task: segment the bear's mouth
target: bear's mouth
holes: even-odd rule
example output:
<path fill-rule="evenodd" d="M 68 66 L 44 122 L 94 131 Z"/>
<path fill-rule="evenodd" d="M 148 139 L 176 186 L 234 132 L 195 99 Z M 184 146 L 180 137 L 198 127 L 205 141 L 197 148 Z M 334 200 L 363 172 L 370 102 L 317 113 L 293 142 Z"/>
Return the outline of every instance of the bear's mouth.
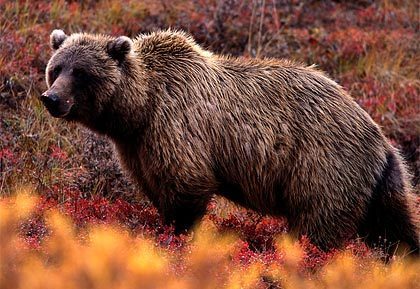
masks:
<path fill-rule="evenodd" d="M 55 117 L 56 118 L 64 118 L 69 115 L 72 109 L 73 105 L 73 104 L 70 100 L 64 101 L 54 102 L 52 101 L 48 98 L 41 97 L 41 100 L 47 109 L 51 116 Z"/>
<path fill-rule="evenodd" d="M 47 109 L 51 115 L 52 116 L 56 118 L 63 118 L 67 117 L 70 113 L 71 109 L 69 109 L 65 111 L 63 111 L 51 110 L 47 108 Z"/>

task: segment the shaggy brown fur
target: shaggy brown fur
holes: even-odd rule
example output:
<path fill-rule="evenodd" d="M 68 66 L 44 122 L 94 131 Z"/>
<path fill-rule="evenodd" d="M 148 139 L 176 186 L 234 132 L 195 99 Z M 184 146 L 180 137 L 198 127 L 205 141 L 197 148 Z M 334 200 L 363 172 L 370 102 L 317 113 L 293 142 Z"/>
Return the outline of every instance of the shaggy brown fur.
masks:
<path fill-rule="evenodd" d="M 51 36 L 52 47 L 56 50 L 47 67 L 47 82 L 50 89 L 41 97 L 50 112 L 55 116 L 79 122 L 96 131 L 109 137 L 114 143 L 122 165 L 155 205 L 167 223 L 173 223 L 178 233 L 190 228 L 204 213 L 212 195 L 217 194 L 260 213 L 287 217 L 292 231 L 297 235 L 306 234 L 317 245 L 324 249 L 341 246 L 345 240 L 358 234 L 373 245 L 381 236 L 392 243 L 403 242 L 418 253 L 419 239 L 416 226 L 409 208 L 410 187 L 404 166 L 398 154 L 372 120 L 341 87 L 318 70 L 285 60 L 237 58 L 215 55 L 201 48 L 188 36 L 181 32 L 165 31 L 140 36 L 133 41 L 126 37 L 114 38 L 102 35 L 78 34 L 66 35 L 57 29 Z"/>

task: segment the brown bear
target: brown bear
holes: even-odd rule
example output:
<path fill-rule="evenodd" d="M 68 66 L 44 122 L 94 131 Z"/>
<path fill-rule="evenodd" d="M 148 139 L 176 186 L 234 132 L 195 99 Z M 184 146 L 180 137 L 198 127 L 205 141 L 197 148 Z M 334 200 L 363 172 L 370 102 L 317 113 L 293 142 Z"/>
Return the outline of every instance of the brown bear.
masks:
<path fill-rule="evenodd" d="M 263 214 L 286 217 L 292 233 L 296 235 L 306 234 L 313 243 L 324 249 L 339 247 L 350 237 L 361 236 L 372 246 L 382 238 L 392 245 L 403 241 L 412 251 L 419 252 L 419 235 L 414 213 L 410 211 L 412 196 L 406 170 L 400 156 L 366 112 L 336 83 L 312 66 L 306 66 L 286 60 L 237 58 L 213 54 L 197 45 L 192 38 L 183 32 L 168 30 L 139 36 L 135 39 L 78 33 L 67 36 L 62 30 L 53 30 L 50 40 L 54 53 L 46 68 L 46 80 L 49 88 L 40 98 L 52 116 L 74 121 L 108 137 L 113 142 L 122 165 L 158 209 L 165 222 L 174 226 L 177 233 L 185 232 L 205 214 L 207 204 L 213 195 L 220 195 L 234 202 Z"/>

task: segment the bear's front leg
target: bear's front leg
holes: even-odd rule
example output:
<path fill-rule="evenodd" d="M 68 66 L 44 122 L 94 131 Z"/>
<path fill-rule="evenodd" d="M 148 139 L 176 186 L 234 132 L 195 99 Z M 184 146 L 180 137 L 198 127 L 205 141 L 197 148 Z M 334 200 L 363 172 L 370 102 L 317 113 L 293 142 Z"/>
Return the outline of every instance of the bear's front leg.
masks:
<path fill-rule="evenodd" d="M 203 217 L 206 212 L 207 206 L 211 198 L 211 195 L 193 194 L 184 194 L 180 195 L 173 195 L 176 197 L 166 201 L 162 203 L 159 209 L 160 213 L 163 218 L 165 224 L 169 225 L 173 225 L 175 229 L 175 234 L 180 235 L 178 234 L 186 233 Z"/>

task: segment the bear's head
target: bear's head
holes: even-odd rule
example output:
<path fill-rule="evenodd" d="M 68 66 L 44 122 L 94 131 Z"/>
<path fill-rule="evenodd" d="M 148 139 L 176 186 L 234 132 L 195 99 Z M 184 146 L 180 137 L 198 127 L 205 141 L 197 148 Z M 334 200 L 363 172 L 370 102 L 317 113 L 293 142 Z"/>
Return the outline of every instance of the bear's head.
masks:
<path fill-rule="evenodd" d="M 46 70 L 46 80 L 48 88 L 40 97 L 50 114 L 55 117 L 84 122 L 89 122 L 106 110 L 121 85 L 124 68 L 128 62 L 133 44 L 132 40 L 124 36 L 115 38 L 103 35 L 95 35 L 78 33 L 68 36 L 61 30 L 54 30 L 50 37 L 50 43 L 54 53 L 48 63 Z"/>

